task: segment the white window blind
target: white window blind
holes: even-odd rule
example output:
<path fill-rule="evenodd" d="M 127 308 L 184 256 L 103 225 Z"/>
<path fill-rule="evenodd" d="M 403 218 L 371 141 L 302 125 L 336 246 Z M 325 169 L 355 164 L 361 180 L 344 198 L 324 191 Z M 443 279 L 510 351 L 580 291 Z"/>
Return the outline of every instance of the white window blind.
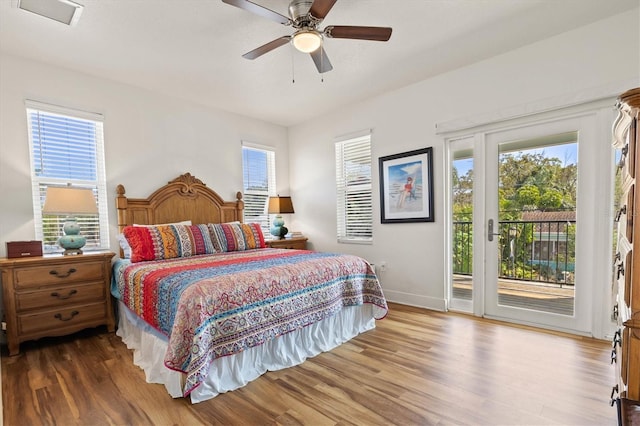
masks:
<path fill-rule="evenodd" d="M 242 150 L 243 166 L 243 187 L 244 191 L 243 198 L 245 204 L 244 213 L 244 223 L 250 223 L 251 222 L 260 224 L 265 236 L 269 235 L 270 219 L 266 211 L 267 197 L 276 195 L 275 166 L 275 152 L 268 148 L 250 144 L 243 142 Z"/>
<path fill-rule="evenodd" d="M 371 134 L 367 134 L 339 141 L 335 143 L 336 163 L 337 207 L 337 237 L 339 242 L 360 243 L 372 243 L 372 236 L 373 218 L 371 160 Z"/>
<path fill-rule="evenodd" d="M 92 189 L 97 200 L 98 214 L 75 215 L 81 228 L 81 233 L 86 239 L 85 252 L 109 247 L 105 168 L 104 162 L 103 123 L 102 115 L 34 102 L 26 101 L 26 109 L 28 122 L 34 216 L 37 239 L 43 241 L 43 252 L 48 253 L 60 252 L 64 250 L 57 245 L 58 238 L 63 235 L 62 227 L 65 216 L 42 214 L 47 186 L 68 186 Z"/>

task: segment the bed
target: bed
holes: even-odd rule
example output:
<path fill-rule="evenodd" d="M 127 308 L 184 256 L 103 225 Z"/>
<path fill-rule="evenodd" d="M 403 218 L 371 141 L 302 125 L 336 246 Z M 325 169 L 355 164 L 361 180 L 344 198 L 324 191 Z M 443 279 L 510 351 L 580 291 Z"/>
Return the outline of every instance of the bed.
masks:
<path fill-rule="evenodd" d="M 118 335 L 133 353 L 133 362 L 144 370 L 147 382 L 163 384 L 173 398 L 189 398 L 194 404 L 239 388 L 265 373 L 297 365 L 309 358 L 330 350 L 362 333 L 375 328 L 375 321 L 385 317 L 388 309 L 380 284 L 371 266 L 362 258 L 350 255 L 302 250 L 268 248 L 258 224 L 242 223 L 243 209 L 242 193 L 237 193 L 235 201 L 226 201 L 197 178 L 186 172 L 143 199 L 127 198 L 124 185 L 118 185 L 116 203 L 121 245 L 120 257 L 113 265 L 112 295 L 117 299 Z"/>

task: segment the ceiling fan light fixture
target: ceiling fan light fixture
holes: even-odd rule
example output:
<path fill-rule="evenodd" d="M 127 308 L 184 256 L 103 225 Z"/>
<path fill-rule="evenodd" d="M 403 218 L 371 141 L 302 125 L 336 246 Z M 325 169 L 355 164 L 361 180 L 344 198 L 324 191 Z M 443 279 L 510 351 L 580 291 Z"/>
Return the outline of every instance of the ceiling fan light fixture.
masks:
<path fill-rule="evenodd" d="M 322 44 L 322 38 L 321 34 L 317 31 L 313 30 L 302 30 L 295 33 L 292 40 L 294 47 L 301 52 L 306 53 L 310 53 L 318 49 Z"/>

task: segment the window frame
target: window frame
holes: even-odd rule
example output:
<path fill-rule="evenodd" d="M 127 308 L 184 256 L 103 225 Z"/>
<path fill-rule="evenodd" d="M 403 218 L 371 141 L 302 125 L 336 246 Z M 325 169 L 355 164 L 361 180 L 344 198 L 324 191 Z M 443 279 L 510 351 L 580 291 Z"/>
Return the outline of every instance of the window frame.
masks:
<path fill-rule="evenodd" d="M 268 198 L 277 194 L 276 187 L 276 150 L 272 147 L 245 141 L 242 141 L 241 145 L 242 149 L 242 163 L 243 185 L 243 198 L 245 205 L 243 221 L 248 222 L 260 223 L 263 234 L 267 237 L 270 235 L 271 217 L 267 212 L 267 208 Z M 251 150 L 265 153 L 267 157 L 267 171 L 267 190 L 263 192 L 255 190 L 246 190 L 247 183 L 245 179 L 245 150 Z M 258 215 L 252 215 L 247 218 L 247 205 L 252 203 L 247 201 L 250 196 L 265 196 L 265 202 L 262 209 L 263 213 Z M 255 209 L 258 210 L 257 203 Z"/>
<path fill-rule="evenodd" d="M 57 239 L 64 234 L 62 230 L 63 216 L 56 220 L 57 233 L 44 232 L 44 221 L 42 212 L 47 186 L 65 186 L 70 184 L 75 187 L 92 189 L 96 198 L 98 210 L 96 223 L 88 217 L 87 222 L 94 222 L 93 230 L 98 232 L 97 238 L 87 238 L 87 244 L 83 247 L 83 251 L 96 251 L 108 249 L 110 245 L 109 240 L 109 229 L 104 146 L 104 116 L 98 113 L 90 112 L 25 99 L 25 110 L 27 121 L 28 139 L 30 159 L 30 171 L 32 187 L 32 202 L 34 214 L 34 222 L 36 239 L 42 241 L 44 254 L 62 253 L 63 249 L 57 244 Z M 34 131 L 31 117 L 33 113 L 39 113 L 50 116 L 65 117 L 74 120 L 92 122 L 95 126 L 95 179 L 60 177 L 50 177 L 38 175 L 35 168 L 35 144 L 41 147 L 45 144 L 40 140 L 34 142 Z M 56 243 L 51 245 L 46 242 L 55 237 Z M 78 216 L 81 221 L 82 216 Z"/>
<path fill-rule="evenodd" d="M 338 243 L 361 244 L 373 244 L 373 172 L 371 131 L 367 130 L 335 139 L 336 181 L 336 191 L 337 239 Z M 364 171 L 364 178 L 360 175 L 355 182 L 349 183 L 348 174 L 354 172 L 348 168 L 350 162 L 360 162 L 360 172 Z M 365 210 L 360 210 L 356 207 L 355 211 L 350 214 L 348 206 L 350 200 L 348 195 L 355 195 L 350 202 L 362 203 Z"/>

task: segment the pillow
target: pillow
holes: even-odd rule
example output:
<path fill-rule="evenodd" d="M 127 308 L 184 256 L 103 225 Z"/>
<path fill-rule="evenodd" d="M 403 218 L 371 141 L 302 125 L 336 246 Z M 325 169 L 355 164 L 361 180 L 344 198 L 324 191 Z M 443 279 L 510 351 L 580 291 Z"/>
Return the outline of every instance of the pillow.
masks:
<path fill-rule="evenodd" d="M 118 234 L 117 238 L 120 246 L 123 252 L 124 258 L 127 259 L 131 258 L 131 248 L 124 235 L 122 234 Z M 142 227 L 155 226 L 178 225 L 190 225 L 193 223 L 189 220 L 173 223 L 169 223 L 154 225 L 143 225 L 135 224 L 132 226 L 138 226 Z"/>
<path fill-rule="evenodd" d="M 210 237 L 209 228 L 205 225 L 197 225 L 193 226 L 185 225 L 155 225 L 153 226 L 128 226 L 124 228 L 123 233 L 131 248 L 131 262 L 137 262 L 187 257 L 195 255 L 215 253 L 215 249 Z"/>
<path fill-rule="evenodd" d="M 124 234 L 120 233 L 122 234 L 118 234 L 117 238 L 120 246 L 123 252 L 124 258 L 127 259 L 131 258 L 131 248 L 124 235 Z"/>
<path fill-rule="evenodd" d="M 192 238 L 193 255 L 212 254 L 217 252 L 211 239 L 210 234 L 209 227 L 205 224 L 201 224 L 199 225 L 194 225 L 186 227 L 190 234 L 191 240 Z"/>
<path fill-rule="evenodd" d="M 237 222 L 232 223 L 208 224 L 211 240 L 216 251 L 221 252 L 241 251 L 250 249 L 265 248 L 266 246 L 260 225 L 256 223 L 251 223 L 245 224 Z"/>

